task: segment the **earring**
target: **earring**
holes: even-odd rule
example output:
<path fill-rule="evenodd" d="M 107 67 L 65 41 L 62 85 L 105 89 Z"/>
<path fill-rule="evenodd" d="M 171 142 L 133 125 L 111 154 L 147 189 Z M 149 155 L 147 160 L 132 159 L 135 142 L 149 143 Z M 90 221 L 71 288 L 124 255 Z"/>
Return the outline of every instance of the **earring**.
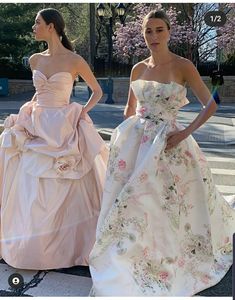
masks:
<path fill-rule="evenodd" d="M 60 36 L 60 40 L 61 42 L 63 37 L 61 36 Z"/>

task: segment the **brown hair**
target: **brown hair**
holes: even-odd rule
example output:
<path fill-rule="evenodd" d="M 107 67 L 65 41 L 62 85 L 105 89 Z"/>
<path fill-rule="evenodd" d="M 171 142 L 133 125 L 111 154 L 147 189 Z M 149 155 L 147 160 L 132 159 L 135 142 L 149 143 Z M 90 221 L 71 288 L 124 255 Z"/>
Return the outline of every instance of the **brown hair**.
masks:
<path fill-rule="evenodd" d="M 61 38 L 61 42 L 64 47 L 72 51 L 73 51 L 73 48 L 71 43 L 67 37 L 64 31 L 65 27 L 65 23 L 63 18 L 59 11 L 53 8 L 47 8 L 40 11 L 39 12 L 39 13 L 48 26 L 51 23 L 55 24 L 54 25 L 54 27 L 57 33 Z"/>
<path fill-rule="evenodd" d="M 157 18 L 163 20 L 166 24 L 169 31 L 171 27 L 171 26 L 169 18 L 166 13 L 162 10 L 153 10 L 151 11 L 144 17 L 142 25 L 142 27 L 143 29 L 146 23 L 149 19 Z"/>

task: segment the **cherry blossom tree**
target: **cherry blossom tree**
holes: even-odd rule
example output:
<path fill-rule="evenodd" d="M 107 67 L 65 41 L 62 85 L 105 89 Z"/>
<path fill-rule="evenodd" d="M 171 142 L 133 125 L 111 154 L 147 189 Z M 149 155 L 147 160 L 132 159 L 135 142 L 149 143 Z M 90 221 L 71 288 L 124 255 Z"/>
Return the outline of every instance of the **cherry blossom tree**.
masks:
<path fill-rule="evenodd" d="M 171 25 L 171 37 L 169 45 L 172 50 L 176 53 L 190 59 L 196 64 L 202 61 L 206 61 L 214 56 L 215 59 L 217 49 L 223 49 L 223 53 L 227 55 L 233 53 L 235 48 L 234 27 L 235 29 L 234 3 L 226 3 L 218 8 L 218 4 L 200 3 L 191 3 L 187 4 L 164 5 L 164 7 L 160 4 L 136 4 L 133 9 L 133 15 L 125 25 L 118 24 L 115 34 L 114 43 L 114 48 L 116 57 L 123 62 L 128 63 L 134 63 L 148 56 L 149 52 L 145 44 L 143 36 L 141 32 L 142 28 L 143 17 L 151 10 L 155 10 L 164 9 L 170 19 Z M 224 27 L 210 27 L 205 24 L 204 16 L 208 11 L 219 10 L 223 10 L 227 16 L 227 21 Z"/>
<path fill-rule="evenodd" d="M 235 22 L 235 3 L 226 3 L 223 10 L 225 11 L 227 16 L 227 20 L 224 26 L 220 27 L 217 32 L 218 32 L 218 39 L 217 37 L 218 48 L 223 50 L 224 54 L 225 55 L 234 54 L 235 52 L 235 38 L 234 34 Z"/>
<path fill-rule="evenodd" d="M 136 4 L 133 10 L 133 17 L 124 25 L 118 24 L 115 34 L 114 43 L 114 49 L 116 56 L 124 62 L 129 62 L 134 59 L 139 59 L 143 58 L 147 56 L 149 52 L 145 44 L 143 36 L 141 32 L 142 28 L 143 17 L 151 10 L 158 10 L 162 9 L 162 4 Z M 178 18 L 182 11 L 177 11 L 177 8 L 171 7 L 164 11 L 166 11 L 171 23 L 171 38 L 169 46 L 179 50 L 183 45 L 188 44 L 193 45 L 196 43 L 197 33 L 193 29 L 191 20 L 179 23 Z"/>

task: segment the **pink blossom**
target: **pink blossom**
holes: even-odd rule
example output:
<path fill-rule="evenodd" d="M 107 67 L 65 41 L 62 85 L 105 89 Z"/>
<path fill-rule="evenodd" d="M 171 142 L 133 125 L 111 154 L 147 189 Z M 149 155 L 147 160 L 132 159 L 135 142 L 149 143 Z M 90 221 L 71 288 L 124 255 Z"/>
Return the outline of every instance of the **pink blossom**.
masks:
<path fill-rule="evenodd" d="M 72 156 L 62 156 L 56 159 L 54 164 L 54 168 L 59 175 L 63 175 L 62 174 L 67 172 L 71 170 L 75 167 L 76 163 L 76 161 L 74 157 Z"/>
<path fill-rule="evenodd" d="M 177 175 L 176 176 L 175 174 L 174 179 L 177 184 L 180 180 L 180 177 Z"/>
<path fill-rule="evenodd" d="M 144 115 L 144 113 L 148 110 L 144 107 L 140 107 L 142 108 L 138 109 L 138 113 L 142 116 Z"/>
<path fill-rule="evenodd" d="M 235 16 L 234 3 L 225 3 L 224 6 L 225 11 L 229 11 L 227 14 L 227 18 L 226 22 L 223 26 L 218 29 L 218 34 L 217 38 L 218 48 L 222 49 L 223 50 L 223 54 L 227 54 L 228 55 L 234 53 L 235 43 L 234 32 L 235 20 Z"/>
<path fill-rule="evenodd" d="M 224 241 L 225 244 L 229 243 L 229 237 L 226 237 Z"/>
<path fill-rule="evenodd" d="M 144 143 L 148 141 L 149 139 L 150 138 L 146 135 L 143 135 L 141 141 L 141 143 Z"/>
<path fill-rule="evenodd" d="M 159 279 L 163 281 L 166 281 L 167 280 L 169 276 L 168 272 L 164 271 L 163 271 L 159 272 L 158 276 L 159 274 Z"/>
<path fill-rule="evenodd" d="M 192 156 L 191 151 L 190 153 L 187 149 L 185 152 L 186 156 L 187 156 L 191 158 L 192 158 Z"/>
<path fill-rule="evenodd" d="M 143 17 L 151 10 L 159 10 L 163 7 L 160 3 L 145 4 L 139 3 L 141 4 L 135 4 L 133 8 L 133 17 L 128 18 L 130 21 L 126 22 L 125 26 L 118 24 L 116 31 L 115 30 L 114 48 L 115 53 L 119 59 L 126 63 L 133 63 L 132 59 L 142 59 L 149 55 L 149 51 L 146 46 L 142 32 L 142 27 Z M 186 43 L 192 45 L 196 44 L 197 38 L 197 31 L 193 29 L 192 20 L 186 23 L 179 24 L 179 16 L 181 12 L 175 8 L 171 7 L 166 10 L 166 11 L 172 25 L 170 45 L 176 47 Z"/>
<path fill-rule="evenodd" d="M 148 174 L 144 172 L 144 173 L 141 174 L 139 178 L 141 183 L 142 183 L 147 180 L 148 176 Z"/>
<path fill-rule="evenodd" d="M 143 251 L 143 254 L 145 258 L 148 257 L 149 249 L 148 247 L 145 247 Z"/>
<path fill-rule="evenodd" d="M 219 48 L 223 50 L 223 54 L 233 54 L 235 46 L 234 26 L 235 28 L 234 3 L 225 3 L 220 5 L 220 10 L 223 10 L 226 14 L 227 20 L 225 24 L 217 29 L 215 36 L 211 38 L 211 31 L 209 30 L 205 37 L 205 33 L 208 29 L 203 26 L 200 30 L 198 28 L 202 21 L 202 16 L 199 14 L 194 15 L 193 18 L 189 15 L 186 19 L 182 12 L 176 7 L 171 6 L 165 9 L 171 24 L 171 37 L 169 44 L 173 49 L 181 53 L 182 48 L 186 48 L 183 55 L 192 60 L 192 46 L 199 47 L 200 52 L 202 52 L 201 60 L 205 60 L 211 52 L 207 49 L 213 48 L 216 43 Z M 147 48 L 141 31 L 143 18 L 150 10 L 158 10 L 162 9 L 162 5 L 158 3 L 140 3 L 138 4 L 133 4 L 133 17 L 129 16 L 125 26 L 119 23 L 116 28 L 114 42 L 114 51 L 119 60 L 123 61 L 125 63 L 133 64 L 149 55 L 149 51 Z M 216 39 L 215 43 L 211 43 L 212 38 Z"/>
<path fill-rule="evenodd" d="M 209 275 L 205 274 L 204 274 L 201 279 L 202 282 L 206 284 L 208 284 L 211 279 L 211 277 Z"/>
<path fill-rule="evenodd" d="M 123 160 L 119 160 L 118 165 L 119 170 L 122 170 L 120 171 L 125 170 L 126 166 L 126 162 Z"/>
<path fill-rule="evenodd" d="M 180 268 L 184 266 L 185 264 L 185 260 L 183 258 L 179 258 L 178 261 L 178 265 Z"/>

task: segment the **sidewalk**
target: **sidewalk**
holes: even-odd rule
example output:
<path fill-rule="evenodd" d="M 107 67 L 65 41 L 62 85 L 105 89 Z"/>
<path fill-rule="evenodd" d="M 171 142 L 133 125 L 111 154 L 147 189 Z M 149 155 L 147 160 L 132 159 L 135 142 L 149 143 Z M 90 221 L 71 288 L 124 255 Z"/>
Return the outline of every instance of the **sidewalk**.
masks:
<path fill-rule="evenodd" d="M 235 156 L 235 137 L 235 104 L 222 104 L 218 108 L 217 112 L 206 123 L 192 134 L 201 147 L 227 147 L 227 149 L 232 149 Z M 95 126 L 105 140 L 109 140 L 113 129 L 123 121 L 123 117 L 124 105 L 120 104 L 112 104 L 98 103 L 89 113 L 89 114 L 93 121 Z M 30 100 L 33 94 L 34 93 L 24 93 L 24 94 L 1 98 L 0 99 L 0 124 L 2 124 L 6 116 L 10 113 L 17 113 L 19 109 L 25 102 Z M 201 107 L 200 103 L 190 103 L 179 111 L 178 120 L 182 125 L 186 126 L 194 120 L 200 111 Z M 87 102 L 88 96 L 87 88 L 83 86 L 76 88 L 75 95 L 71 97 L 71 101 L 79 103 L 83 105 Z"/>

